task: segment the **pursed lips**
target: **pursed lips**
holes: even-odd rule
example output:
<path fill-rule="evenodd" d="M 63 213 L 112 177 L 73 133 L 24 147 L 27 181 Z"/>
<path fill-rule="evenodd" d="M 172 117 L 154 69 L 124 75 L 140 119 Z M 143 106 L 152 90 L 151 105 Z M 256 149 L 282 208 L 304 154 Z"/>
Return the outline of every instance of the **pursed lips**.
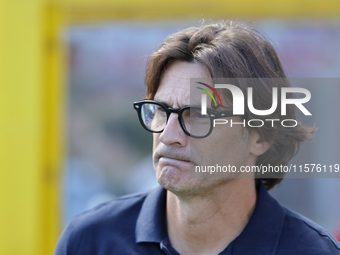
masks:
<path fill-rule="evenodd" d="M 162 158 L 172 159 L 175 160 L 187 162 L 190 162 L 190 156 L 186 156 L 182 154 L 176 153 L 170 153 L 158 152 L 160 153 L 156 153 L 155 156 L 156 159 L 159 160 Z"/>
<path fill-rule="evenodd" d="M 171 165 L 177 167 L 183 166 L 191 163 L 190 159 L 191 158 L 183 155 L 184 154 L 174 153 L 166 153 L 162 152 L 160 153 L 156 153 L 155 157 L 156 161 L 157 162 L 162 165 Z"/>
<path fill-rule="evenodd" d="M 161 156 L 158 161 L 158 162 L 161 167 L 164 166 L 172 166 L 180 169 L 184 167 L 187 168 L 190 164 L 191 163 L 190 161 L 176 158 L 172 158 L 164 156 Z"/>
<path fill-rule="evenodd" d="M 159 159 L 164 158 L 172 160 L 174 160 L 186 162 L 190 162 L 190 160 L 182 158 L 183 157 L 179 157 L 167 156 L 160 156 Z"/>

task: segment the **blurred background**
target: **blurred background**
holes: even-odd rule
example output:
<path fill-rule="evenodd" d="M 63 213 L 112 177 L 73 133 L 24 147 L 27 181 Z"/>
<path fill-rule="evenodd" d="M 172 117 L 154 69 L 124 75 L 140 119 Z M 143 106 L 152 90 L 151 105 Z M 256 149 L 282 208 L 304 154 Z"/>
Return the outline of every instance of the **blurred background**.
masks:
<path fill-rule="evenodd" d="M 170 34 L 192 25 L 200 25 L 203 20 L 233 19 L 253 22 L 258 25 L 271 40 L 277 49 L 289 78 L 340 78 L 340 2 L 336 0 L 284 1 L 220 1 L 178 1 L 164 2 L 152 0 L 139 1 L 105 0 L 35 0 L 24 2 L 0 0 L 0 207 L 0 254 L 31 254 L 38 255 L 52 254 L 61 231 L 74 216 L 98 204 L 122 195 L 151 189 L 157 185 L 152 168 L 152 135 L 142 128 L 132 107 L 132 103 L 143 98 L 145 93 L 144 78 L 145 64 L 150 54 L 158 48 L 163 40 Z M 310 218 L 336 235 L 340 222 L 340 178 L 286 179 L 271 192 L 282 204 Z M 312 108 L 317 109 L 327 100 L 327 104 L 333 106 L 332 115 L 322 117 L 334 119 L 331 130 L 321 132 L 320 144 L 306 143 L 295 161 L 307 163 L 314 159 L 325 159 L 340 160 L 339 134 L 337 134 L 340 85 L 330 94 L 324 93 L 321 100 L 315 100 Z"/>

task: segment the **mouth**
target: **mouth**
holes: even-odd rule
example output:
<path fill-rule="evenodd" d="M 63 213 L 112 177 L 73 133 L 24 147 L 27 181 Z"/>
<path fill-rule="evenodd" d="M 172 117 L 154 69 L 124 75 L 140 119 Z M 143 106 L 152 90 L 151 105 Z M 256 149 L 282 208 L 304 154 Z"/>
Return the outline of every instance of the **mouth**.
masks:
<path fill-rule="evenodd" d="M 155 159 L 158 161 L 163 160 L 172 161 L 185 162 L 189 163 L 191 162 L 190 157 L 189 155 L 186 155 L 186 153 L 171 153 L 173 152 L 168 153 L 160 152 L 155 154 Z"/>
<path fill-rule="evenodd" d="M 159 156 L 159 160 L 163 159 L 164 160 L 171 160 L 185 162 L 190 162 L 190 159 L 188 159 L 181 157 L 165 156 Z"/>
<path fill-rule="evenodd" d="M 193 163 L 190 156 L 190 151 L 186 150 L 180 150 L 177 148 L 172 148 L 174 147 L 168 148 L 162 147 L 155 151 L 153 156 L 154 164 L 161 168 L 167 167 L 176 168 L 180 170 L 189 169 L 190 169 L 190 165 Z"/>
<path fill-rule="evenodd" d="M 161 167 L 170 166 L 172 166 L 180 169 L 189 167 L 191 163 L 190 160 L 187 160 L 170 157 L 164 156 L 160 156 L 158 162 Z"/>

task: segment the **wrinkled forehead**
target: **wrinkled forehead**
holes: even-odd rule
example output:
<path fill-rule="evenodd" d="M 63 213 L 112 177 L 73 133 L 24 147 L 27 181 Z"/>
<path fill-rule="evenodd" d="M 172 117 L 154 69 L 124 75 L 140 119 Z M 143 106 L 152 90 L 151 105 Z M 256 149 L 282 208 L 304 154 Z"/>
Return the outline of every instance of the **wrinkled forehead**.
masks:
<path fill-rule="evenodd" d="M 199 98 L 195 95 L 191 95 L 191 80 L 199 78 L 209 78 L 210 74 L 206 68 L 199 64 L 180 61 L 176 61 L 170 65 L 163 73 L 161 77 L 159 86 L 157 91 L 154 97 L 154 100 L 166 103 L 168 105 L 174 107 L 181 107 L 185 105 L 190 105 L 190 100 L 197 97 L 197 103 L 199 102 Z"/>
<path fill-rule="evenodd" d="M 190 89 L 187 83 L 164 83 L 159 86 L 159 87 L 155 95 L 154 100 L 157 101 L 164 103 L 170 107 L 181 107 L 185 105 L 188 105 L 188 102 L 190 102 Z"/>

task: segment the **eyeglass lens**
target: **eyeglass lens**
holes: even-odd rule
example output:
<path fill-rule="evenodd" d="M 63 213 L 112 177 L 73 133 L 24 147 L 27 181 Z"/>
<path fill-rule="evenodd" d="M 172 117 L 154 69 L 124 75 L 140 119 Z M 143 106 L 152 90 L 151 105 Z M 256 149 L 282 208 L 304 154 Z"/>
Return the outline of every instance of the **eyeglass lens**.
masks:
<path fill-rule="evenodd" d="M 186 109 L 182 113 L 182 123 L 187 132 L 191 135 L 198 136 L 204 136 L 208 134 L 211 127 L 211 123 L 209 115 L 201 115 L 201 109 L 197 107 L 191 107 Z M 157 132 L 163 131 L 167 123 L 167 109 L 160 105 L 152 103 L 144 103 L 141 108 L 141 116 L 144 124 L 150 131 Z"/>
<path fill-rule="evenodd" d="M 165 128 L 167 121 L 167 116 L 166 109 L 163 107 L 159 105 L 151 103 L 146 103 L 142 105 L 141 110 L 141 115 L 144 125 L 150 130 L 155 132 L 159 132 L 163 130 Z"/>

